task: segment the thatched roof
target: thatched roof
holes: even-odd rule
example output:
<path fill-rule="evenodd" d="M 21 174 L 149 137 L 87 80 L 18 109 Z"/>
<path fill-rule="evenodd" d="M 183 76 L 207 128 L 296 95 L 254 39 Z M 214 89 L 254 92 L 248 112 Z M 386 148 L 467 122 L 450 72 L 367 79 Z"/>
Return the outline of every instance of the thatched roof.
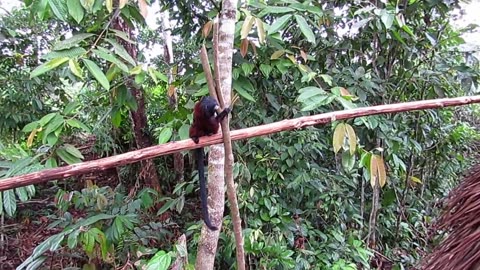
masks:
<path fill-rule="evenodd" d="M 461 184 L 450 193 L 446 204 L 446 208 L 444 212 L 434 225 L 433 228 L 438 233 L 446 232 L 447 236 L 423 261 L 420 269 L 425 270 L 435 270 L 439 269 L 446 270 L 467 270 L 480 269 L 480 164 L 472 168 Z"/>

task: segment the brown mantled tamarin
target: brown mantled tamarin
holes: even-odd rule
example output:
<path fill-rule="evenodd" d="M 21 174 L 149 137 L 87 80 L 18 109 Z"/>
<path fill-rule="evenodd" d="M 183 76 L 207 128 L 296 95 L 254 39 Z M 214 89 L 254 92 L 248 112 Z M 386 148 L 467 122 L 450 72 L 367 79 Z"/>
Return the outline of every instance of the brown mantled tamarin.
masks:
<path fill-rule="evenodd" d="M 229 108 L 225 108 L 221 113 L 217 113 L 219 106 L 216 100 L 210 96 L 206 96 L 196 103 L 194 107 L 193 119 L 193 123 L 189 131 L 189 136 L 197 145 L 199 141 L 199 137 L 212 135 L 217 133 L 219 129 L 220 123 L 228 114 L 232 110 Z M 197 148 L 195 152 L 199 178 L 201 204 L 204 222 L 210 230 L 216 230 L 219 228 L 213 225 L 212 225 L 209 217 L 207 199 L 208 196 L 206 182 L 204 171 L 204 152 L 203 148 Z"/>

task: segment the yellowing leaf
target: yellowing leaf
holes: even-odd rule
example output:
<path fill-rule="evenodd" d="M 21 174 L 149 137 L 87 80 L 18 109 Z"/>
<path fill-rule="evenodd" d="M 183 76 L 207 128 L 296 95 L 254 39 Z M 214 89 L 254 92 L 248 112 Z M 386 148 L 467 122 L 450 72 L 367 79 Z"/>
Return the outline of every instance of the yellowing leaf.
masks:
<path fill-rule="evenodd" d="M 355 152 L 357 144 L 357 138 L 354 130 L 352 126 L 348 124 L 345 124 L 346 132 L 349 145 L 350 154 L 353 155 Z"/>
<path fill-rule="evenodd" d="M 253 16 L 249 15 L 246 17 L 241 29 L 241 39 L 245 39 L 248 35 L 252 28 L 254 21 L 255 23 L 255 19 Z"/>
<path fill-rule="evenodd" d="M 202 29 L 202 34 L 204 38 L 208 37 L 209 34 L 213 26 L 213 21 L 208 21 L 204 26 Z"/>
<path fill-rule="evenodd" d="M 69 67 L 71 72 L 76 76 L 82 79 L 83 79 L 82 72 L 82 71 L 78 63 L 75 59 L 70 59 L 69 62 Z"/>
<path fill-rule="evenodd" d="M 372 188 L 375 188 L 375 184 L 378 179 L 379 186 L 382 187 L 386 184 L 386 170 L 384 162 L 382 157 L 378 155 L 373 155 L 371 156 L 370 167 L 370 173 L 371 177 L 370 181 Z"/>
<path fill-rule="evenodd" d="M 273 60 L 277 59 L 285 53 L 285 50 L 279 50 L 275 51 L 271 56 L 270 59 Z"/>
<path fill-rule="evenodd" d="M 105 3 L 107 9 L 110 14 L 113 10 L 113 0 L 106 0 Z"/>
<path fill-rule="evenodd" d="M 243 39 L 240 46 L 240 52 L 243 58 L 244 57 L 245 57 L 248 51 L 248 43 L 249 45 L 248 39 Z"/>
<path fill-rule="evenodd" d="M 136 75 L 141 73 L 142 69 L 142 65 L 138 65 L 136 66 L 130 70 L 130 74 L 132 75 Z"/>
<path fill-rule="evenodd" d="M 287 55 L 287 59 L 288 57 L 290 59 L 292 63 L 296 64 L 297 63 L 295 57 L 292 55 Z"/>
<path fill-rule="evenodd" d="M 301 57 L 303 58 L 304 62 L 307 62 L 308 58 L 307 60 L 307 54 L 304 52 L 306 51 L 300 50 Z"/>
<path fill-rule="evenodd" d="M 119 8 L 122 9 L 128 2 L 128 0 L 119 0 Z"/>
<path fill-rule="evenodd" d="M 351 96 L 351 95 L 347 89 L 342 87 L 340 87 L 340 92 L 342 96 Z"/>
<path fill-rule="evenodd" d="M 145 19 L 148 15 L 148 5 L 145 0 L 138 0 L 141 16 L 142 15 Z"/>
<path fill-rule="evenodd" d="M 334 153 L 337 153 L 343 145 L 346 130 L 345 129 L 345 124 L 343 123 L 341 123 L 336 126 L 333 136 L 333 141 Z"/>
<path fill-rule="evenodd" d="M 411 176 L 410 180 L 416 183 L 422 184 L 422 183 L 421 179 L 417 178 L 418 177 Z"/>
<path fill-rule="evenodd" d="M 31 147 L 33 143 L 33 140 L 36 134 L 40 129 L 38 128 L 34 129 L 33 129 L 30 134 L 27 140 L 27 147 Z"/>
<path fill-rule="evenodd" d="M 260 44 L 264 44 L 265 42 L 266 36 L 266 32 L 265 30 L 263 21 L 259 18 L 255 18 L 256 24 L 257 26 L 258 36 Z"/>

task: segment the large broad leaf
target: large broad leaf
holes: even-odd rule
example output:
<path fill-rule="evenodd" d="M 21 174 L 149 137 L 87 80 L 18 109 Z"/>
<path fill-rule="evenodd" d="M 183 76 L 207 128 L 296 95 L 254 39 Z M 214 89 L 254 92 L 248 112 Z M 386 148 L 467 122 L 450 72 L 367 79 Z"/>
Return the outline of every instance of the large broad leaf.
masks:
<path fill-rule="evenodd" d="M 39 19 L 43 20 L 44 19 L 46 14 L 47 14 L 47 10 L 48 0 L 38 0 L 32 5 L 32 9 L 31 12 L 36 14 L 37 15 Z"/>
<path fill-rule="evenodd" d="M 12 216 L 15 214 L 17 205 L 16 202 L 14 191 L 15 190 L 8 190 L 3 192 L 3 208 L 8 216 Z"/>
<path fill-rule="evenodd" d="M 51 59 L 63 57 L 67 57 L 71 59 L 82 55 L 87 53 L 87 52 L 84 48 L 80 47 L 73 47 L 73 48 L 62 50 L 56 51 L 52 51 L 42 56 L 43 57 L 40 58 L 49 60 Z"/>
<path fill-rule="evenodd" d="M 173 132 L 172 128 L 168 127 L 166 127 L 162 129 L 159 135 L 158 142 L 158 144 L 163 144 L 169 141 L 172 136 Z"/>
<path fill-rule="evenodd" d="M 59 0 L 49 0 L 49 4 L 51 9 L 56 17 L 61 20 L 64 21 L 66 21 L 67 20 L 66 15 L 68 12 L 67 3 L 66 5 L 65 1 Z"/>
<path fill-rule="evenodd" d="M 269 35 L 273 34 L 277 32 L 281 29 L 288 23 L 292 16 L 291 14 L 288 14 L 283 16 L 278 19 L 269 27 L 268 32 Z"/>
<path fill-rule="evenodd" d="M 248 92 L 254 92 L 254 89 L 252 84 L 247 80 L 242 77 L 237 80 L 233 81 L 233 87 L 238 94 L 248 100 L 255 102 L 255 100 L 251 94 Z"/>
<path fill-rule="evenodd" d="M 312 30 L 309 26 L 305 18 L 299 15 L 295 15 L 295 18 L 299 26 L 302 33 L 307 39 L 309 42 L 314 43 L 315 43 L 315 36 Z"/>
<path fill-rule="evenodd" d="M 103 59 L 112 63 L 116 65 L 123 71 L 128 73 L 129 71 L 128 67 L 121 61 L 113 55 L 107 49 L 100 47 L 97 49 L 99 50 L 95 49 L 91 50 L 98 56 Z"/>
<path fill-rule="evenodd" d="M 336 153 L 343 147 L 345 136 L 346 131 L 344 123 L 339 123 L 336 127 L 333 134 L 333 141 L 334 153 Z"/>
<path fill-rule="evenodd" d="M 81 162 L 81 159 L 70 154 L 65 148 L 66 147 L 61 147 L 56 150 L 56 154 L 65 162 L 70 165 L 73 164 Z"/>
<path fill-rule="evenodd" d="M 248 35 L 251 30 L 253 25 L 255 21 L 255 19 L 253 16 L 249 15 L 245 18 L 245 19 L 241 29 L 241 39 L 245 39 Z"/>
<path fill-rule="evenodd" d="M 77 23 L 79 23 L 83 20 L 84 14 L 84 9 L 81 4 L 80 1 L 81 0 L 67 0 L 67 5 L 69 14 L 70 14 Z"/>
<path fill-rule="evenodd" d="M 33 78 L 45 73 L 46 72 L 55 68 L 68 61 L 70 59 L 67 57 L 63 57 L 59 58 L 56 58 L 49 61 L 39 66 L 32 71 L 30 75 L 30 78 Z"/>
<path fill-rule="evenodd" d="M 94 0 L 80 0 L 81 5 L 86 9 L 84 10 L 88 10 L 86 11 L 90 13 L 93 11 L 93 6 L 96 1 Z M 96 2 L 100 2 L 102 1 L 98 1 Z"/>
<path fill-rule="evenodd" d="M 125 49 L 124 47 L 114 40 L 112 39 L 106 39 L 106 41 L 110 43 L 114 48 L 116 53 L 122 58 L 132 65 L 132 66 L 136 66 L 136 62 Z"/>
<path fill-rule="evenodd" d="M 92 61 L 87 59 L 82 59 L 86 66 L 89 71 L 106 90 L 109 90 L 110 88 L 110 84 L 107 78 L 100 68 Z"/>
<path fill-rule="evenodd" d="M 146 269 L 147 270 L 168 270 L 171 263 L 171 256 L 167 253 L 164 251 L 159 251 L 151 258 L 147 264 Z"/>
<path fill-rule="evenodd" d="M 385 185 L 386 181 L 386 170 L 384 161 L 382 157 L 378 155 L 372 155 L 371 157 L 370 164 L 371 185 L 373 189 L 375 186 L 376 181 L 378 180 L 379 186 L 382 187 Z"/>
<path fill-rule="evenodd" d="M 84 33 L 79 33 L 81 34 L 77 34 L 65 40 L 58 42 L 53 48 L 55 51 L 67 49 L 77 45 L 82 41 L 92 36 L 94 36 L 94 34 Z"/>

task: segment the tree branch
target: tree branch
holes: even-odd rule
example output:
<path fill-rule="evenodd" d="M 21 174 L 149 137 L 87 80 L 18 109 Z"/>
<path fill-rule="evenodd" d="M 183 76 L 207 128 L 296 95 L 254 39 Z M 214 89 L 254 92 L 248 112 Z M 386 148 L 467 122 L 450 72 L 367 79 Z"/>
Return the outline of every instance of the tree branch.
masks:
<path fill-rule="evenodd" d="M 160 156 L 220 143 L 224 141 L 221 133 L 208 137 L 201 137 L 200 142 L 196 145 L 191 139 L 153 146 L 121 154 L 114 156 L 46 170 L 8 178 L 0 179 L 0 191 L 55 180 L 106 169 L 113 167 L 120 166 Z M 389 113 L 395 113 L 416 110 L 421 110 L 480 103 L 480 96 L 468 96 L 462 97 L 427 100 L 368 107 L 326 113 L 280 121 L 264 125 L 231 131 L 231 140 L 238 140 L 267 135 L 289 130 L 302 128 L 315 125 L 324 124 L 337 120 Z"/>

